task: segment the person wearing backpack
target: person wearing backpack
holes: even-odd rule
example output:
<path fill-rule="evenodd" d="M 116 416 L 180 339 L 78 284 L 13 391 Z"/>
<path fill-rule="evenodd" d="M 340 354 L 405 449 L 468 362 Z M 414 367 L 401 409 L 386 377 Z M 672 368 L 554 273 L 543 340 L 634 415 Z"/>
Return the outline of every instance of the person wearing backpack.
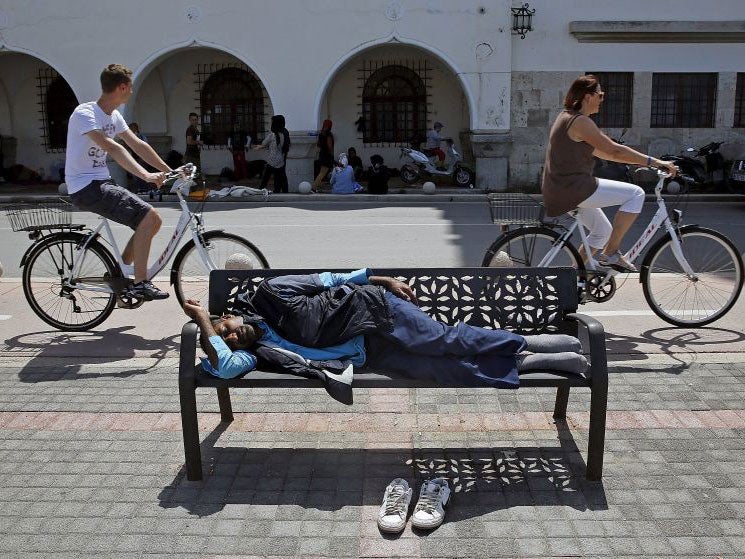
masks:
<path fill-rule="evenodd" d="M 288 193 L 288 181 L 286 173 L 286 160 L 290 145 L 290 140 L 289 133 L 285 126 L 285 117 L 282 115 L 274 115 L 271 121 L 271 133 L 266 136 L 261 144 L 253 148 L 257 150 L 264 149 L 268 149 L 267 164 L 263 174 L 260 188 L 266 188 L 269 180 L 270 176 L 274 176 L 274 193 Z"/>

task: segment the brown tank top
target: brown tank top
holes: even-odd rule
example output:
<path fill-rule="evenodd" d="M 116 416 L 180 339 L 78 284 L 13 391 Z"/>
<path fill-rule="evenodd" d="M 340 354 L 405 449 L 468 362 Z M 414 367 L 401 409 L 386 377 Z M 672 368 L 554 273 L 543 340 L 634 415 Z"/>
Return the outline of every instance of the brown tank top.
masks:
<path fill-rule="evenodd" d="M 545 163 L 541 188 L 547 217 L 555 217 L 572 210 L 594 193 L 597 188 L 597 179 L 592 176 L 594 166 L 593 147 L 585 142 L 575 142 L 568 134 L 569 129 L 576 119 L 580 116 L 580 112 L 563 110 L 557 117 L 551 129 Z"/>

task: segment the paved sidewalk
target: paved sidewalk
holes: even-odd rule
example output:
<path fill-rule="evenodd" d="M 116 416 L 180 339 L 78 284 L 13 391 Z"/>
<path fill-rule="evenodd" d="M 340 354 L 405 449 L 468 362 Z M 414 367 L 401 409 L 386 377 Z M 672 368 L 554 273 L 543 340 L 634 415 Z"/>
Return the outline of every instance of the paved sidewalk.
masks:
<path fill-rule="evenodd" d="M 660 355 L 648 362 L 616 361 L 612 363 L 604 482 L 592 484 L 584 479 L 589 401 L 586 394 L 573 394 L 567 425 L 555 425 L 550 418 L 554 395 L 546 390 L 499 391 L 466 389 L 356 391 L 354 405 L 348 408 L 329 399 L 322 390 L 257 390 L 234 393 L 235 422 L 220 427 L 216 398 L 210 391 L 199 391 L 205 482 L 185 481 L 172 340 L 149 342 L 164 349 L 158 356 L 121 358 L 46 356 L 7 343 L 0 365 L 0 552 L 3 557 L 451 557 L 624 557 L 741 557 L 745 555 L 745 357 Z M 386 484 L 397 475 L 417 484 L 430 475 L 447 475 L 456 490 L 444 525 L 430 533 L 414 533 L 409 524 L 401 536 L 381 536 L 374 519 Z"/>

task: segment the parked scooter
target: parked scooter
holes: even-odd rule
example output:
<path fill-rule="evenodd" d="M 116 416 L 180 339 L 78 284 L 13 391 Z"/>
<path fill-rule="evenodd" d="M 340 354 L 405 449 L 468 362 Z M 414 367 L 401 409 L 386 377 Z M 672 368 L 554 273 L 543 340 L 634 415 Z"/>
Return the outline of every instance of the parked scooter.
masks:
<path fill-rule="evenodd" d="M 411 163 L 406 163 L 401 167 L 400 174 L 401 179 L 407 184 L 412 184 L 421 179 L 437 176 L 451 176 L 456 186 L 473 188 L 475 175 L 471 169 L 461 164 L 462 156 L 455 148 L 452 140 L 448 139 L 448 156 L 445 161 L 446 167 L 441 169 L 436 166 L 437 158 L 434 154 L 428 156 L 423 152 L 412 148 L 402 147 L 400 158 L 406 156 L 411 159 Z"/>
<path fill-rule="evenodd" d="M 602 178 L 630 183 L 634 182 L 630 166 L 626 164 L 602 159 L 596 157 L 593 174 L 596 178 Z M 618 139 L 612 138 L 615 142 L 621 145 L 625 143 L 623 138 L 627 131 L 624 127 Z"/>
<path fill-rule="evenodd" d="M 726 187 L 729 178 L 724 168 L 724 159 L 718 150 L 724 142 L 711 142 L 699 148 L 688 147 L 685 151 L 685 155 L 674 155 L 670 154 L 662 155 L 660 159 L 674 162 L 682 174 L 692 177 L 694 181 L 694 185 L 699 187 L 719 183 Z"/>

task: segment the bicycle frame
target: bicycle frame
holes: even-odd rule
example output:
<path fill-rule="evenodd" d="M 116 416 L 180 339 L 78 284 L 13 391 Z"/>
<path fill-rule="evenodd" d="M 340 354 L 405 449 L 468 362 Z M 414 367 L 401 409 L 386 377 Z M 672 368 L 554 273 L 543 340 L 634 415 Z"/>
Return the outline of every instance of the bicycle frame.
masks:
<path fill-rule="evenodd" d="M 630 250 L 623 256 L 633 263 L 642 253 L 659 229 L 664 226 L 665 230 L 669 233 L 672 239 L 672 250 L 677 260 L 688 276 L 695 277 L 694 273 L 684 256 L 681 247 L 675 228 L 671 221 L 663 198 L 661 194 L 665 179 L 667 175 L 663 173 L 659 173 L 660 178 L 655 188 L 655 192 L 658 208 L 647 227 Z M 592 256 L 592 248 L 589 244 L 587 233 L 581 225 L 576 210 L 571 213 L 573 222 L 553 245 L 551 249 L 537 266 L 542 267 L 549 266 L 564 245 L 568 243 L 574 231 L 578 229 L 584 251 L 587 256 L 586 268 L 595 272 L 598 268 L 597 260 Z M 606 275 L 603 284 L 611 277 L 619 272 L 611 269 Z M 678 213 L 678 222 L 682 217 L 682 213 Z"/>
<path fill-rule="evenodd" d="M 201 221 L 200 215 L 191 213 L 181 191 L 191 181 L 185 181 L 175 189 L 181 209 L 181 214 L 175 230 L 161 254 L 147 270 L 147 279 L 150 280 L 166 267 L 186 231 L 187 227 L 191 226 L 191 235 L 206 269 L 210 271 L 217 267 L 211 260 L 200 239 Z M 87 249 L 91 242 L 103 232 L 106 239 L 112 248 L 116 262 L 125 277 L 134 276 L 134 266 L 125 264 L 107 219 L 102 217 L 101 222 L 94 230 L 90 232 L 84 242 L 75 251 L 73 267 L 70 276 L 65 282 L 65 286 L 81 290 L 110 293 L 114 292 L 110 286 L 104 286 L 75 281 L 84 263 Z"/>

